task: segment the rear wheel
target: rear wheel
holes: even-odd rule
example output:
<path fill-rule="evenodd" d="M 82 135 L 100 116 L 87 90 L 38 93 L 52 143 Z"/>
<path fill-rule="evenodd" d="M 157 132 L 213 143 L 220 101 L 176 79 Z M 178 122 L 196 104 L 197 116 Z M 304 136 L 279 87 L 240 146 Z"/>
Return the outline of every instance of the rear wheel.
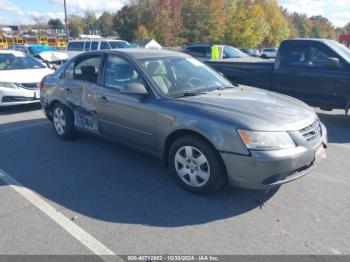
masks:
<path fill-rule="evenodd" d="M 52 120 L 54 130 L 57 136 L 61 138 L 62 139 L 66 140 L 74 138 L 76 134 L 76 130 L 74 124 L 74 116 L 72 111 L 65 106 L 60 103 L 56 103 L 53 107 L 52 113 L 53 112 Z"/>
<path fill-rule="evenodd" d="M 169 154 L 169 164 L 176 179 L 182 187 L 194 193 L 203 194 L 217 189 L 224 183 L 225 171 L 221 160 L 215 149 L 204 140 L 195 136 L 186 136 L 178 139 L 171 146 Z"/>

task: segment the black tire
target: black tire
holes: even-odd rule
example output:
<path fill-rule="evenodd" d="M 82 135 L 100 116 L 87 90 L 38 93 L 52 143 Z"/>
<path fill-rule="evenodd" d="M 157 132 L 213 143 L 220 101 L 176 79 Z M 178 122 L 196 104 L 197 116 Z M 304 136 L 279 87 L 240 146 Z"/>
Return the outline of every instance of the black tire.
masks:
<path fill-rule="evenodd" d="M 219 155 L 215 148 L 206 141 L 198 136 L 192 135 L 181 137 L 175 140 L 171 146 L 169 151 L 168 158 L 168 164 L 174 176 L 179 184 L 184 188 L 189 191 L 193 193 L 200 194 L 205 194 L 219 189 L 225 182 L 226 175 L 226 171 Z M 196 186 L 192 186 L 188 184 L 190 179 L 190 173 L 187 174 L 181 178 L 177 171 L 177 169 L 175 165 L 182 166 L 179 162 L 175 162 L 175 158 L 178 152 L 181 152 L 181 149 L 188 146 L 192 147 L 194 148 L 192 152 L 195 153 L 197 148 L 206 158 L 210 168 L 206 168 L 206 164 L 201 166 L 197 165 L 197 168 L 204 168 L 209 169 L 209 178 L 205 184 Z M 200 178 L 197 175 L 197 170 L 194 175 L 197 183 Z M 192 172 L 193 170 L 186 169 L 185 172 Z M 194 155 L 193 159 L 196 160 Z M 186 180 L 187 182 L 183 181 Z"/>
<path fill-rule="evenodd" d="M 260 57 L 263 59 L 268 59 L 268 58 L 265 54 Z"/>
<path fill-rule="evenodd" d="M 60 138 L 64 140 L 70 140 L 76 137 L 77 133 L 74 123 L 74 115 L 72 111 L 67 107 L 64 105 L 60 103 L 55 103 L 52 108 L 52 124 L 56 135 Z M 55 118 L 56 120 L 55 113 L 62 112 L 65 122 L 65 126 L 62 126 L 62 129 L 59 129 L 57 125 L 55 123 Z"/>

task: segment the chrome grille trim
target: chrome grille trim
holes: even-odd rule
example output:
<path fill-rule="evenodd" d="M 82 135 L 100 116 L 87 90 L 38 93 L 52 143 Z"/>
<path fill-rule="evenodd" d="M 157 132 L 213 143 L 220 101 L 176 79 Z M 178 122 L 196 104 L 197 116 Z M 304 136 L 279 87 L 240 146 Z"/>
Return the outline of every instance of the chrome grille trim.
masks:
<path fill-rule="evenodd" d="M 320 121 L 318 119 L 310 125 L 300 130 L 299 131 L 308 142 L 313 145 L 317 143 L 322 137 L 322 130 Z"/>

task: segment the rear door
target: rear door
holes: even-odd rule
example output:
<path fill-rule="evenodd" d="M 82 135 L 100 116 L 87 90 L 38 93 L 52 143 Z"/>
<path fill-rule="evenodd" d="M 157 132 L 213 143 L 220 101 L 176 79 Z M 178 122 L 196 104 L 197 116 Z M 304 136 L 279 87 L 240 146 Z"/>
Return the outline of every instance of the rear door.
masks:
<path fill-rule="evenodd" d="M 75 60 L 74 60 L 66 67 L 61 76 L 59 82 L 59 89 L 66 101 L 74 110 L 79 111 L 94 112 L 96 107 L 95 96 L 99 72 L 102 64 L 103 54 L 90 54 L 77 57 Z"/>
<path fill-rule="evenodd" d="M 273 85 L 275 90 L 292 96 L 300 99 L 314 106 L 328 106 L 332 107 L 336 106 L 345 107 L 345 91 L 349 83 L 349 77 L 345 67 L 346 65 L 342 58 L 338 56 L 335 52 L 321 43 L 308 41 L 299 43 L 295 42 L 286 48 L 284 48 L 276 62 L 274 74 L 274 81 Z M 340 62 L 340 68 L 334 70 L 328 66 L 328 58 L 338 58 Z"/>
<path fill-rule="evenodd" d="M 122 94 L 121 91 L 124 85 L 134 82 L 140 82 L 146 86 L 145 82 L 139 72 L 132 63 L 125 59 L 116 55 L 111 54 L 106 59 L 103 80 L 102 78 L 103 85 L 98 88 L 97 95 L 97 112 L 100 122 L 101 131 L 107 136 L 111 137 L 125 144 L 150 152 L 154 152 L 156 148 L 155 141 L 155 131 L 156 111 L 153 103 L 155 98 L 151 95 L 147 97 L 143 97 L 132 95 Z"/>

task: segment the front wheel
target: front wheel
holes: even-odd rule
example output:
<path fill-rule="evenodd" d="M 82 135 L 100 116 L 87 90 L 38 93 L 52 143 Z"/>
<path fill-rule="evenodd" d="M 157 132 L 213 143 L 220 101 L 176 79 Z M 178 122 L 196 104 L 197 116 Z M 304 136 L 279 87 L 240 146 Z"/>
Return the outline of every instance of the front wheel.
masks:
<path fill-rule="evenodd" d="M 61 138 L 62 139 L 66 140 L 74 138 L 76 134 L 76 130 L 74 124 L 74 117 L 73 113 L 70 109 L 63 105 L 59 103 L 56 103 L 53 107 L 53 116 L 52 120 L 54 130 L 57 136 Z"/>
<path fill-rule="evenodd" d="M 204 140 L 195 136 L 186 136 L 178 139 L 171 145 L 169 156 L 169 165 L 176 179 L 180 185 L 189 191 L 200 194 L 208 193 L 217 189 L 224 183 L 225 171 L 221 160 L 216 150 Z"/>

